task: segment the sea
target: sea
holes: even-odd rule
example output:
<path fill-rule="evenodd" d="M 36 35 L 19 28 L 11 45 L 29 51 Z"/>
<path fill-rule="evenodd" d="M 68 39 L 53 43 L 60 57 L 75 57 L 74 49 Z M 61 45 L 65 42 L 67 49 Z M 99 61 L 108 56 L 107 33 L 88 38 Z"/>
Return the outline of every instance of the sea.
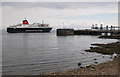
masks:
<path fill-rule="evenodd" d="M 103 43 L 105 44 L 113 42 L 117 42 L 119 40 L 113 39 L 99 39 L 98 36 L 82 35 L 64 36 L 56 36 L 56 32 L 57 31 L 53 30 L 49 33 L 7 33 L 6 30 L 3 30 L 2 33 L 2 74 L 5 75 L 38 75 L 44 73 L 57 72 L 61 72 L 74 69 L 79 68 L 78 63 L 81 63 L 81 66 L 85 67 L 87 64 L 96 65 L 102 63 L 112 60 L 110 57 L 112 56 L 110 55 L 103 55 L 99 53 L 93 52 L 87 52 L 84 50 L 90 49 L 92 43 Z M 94 58 L 96 58 L 98 63 L 96 64 Z"/>

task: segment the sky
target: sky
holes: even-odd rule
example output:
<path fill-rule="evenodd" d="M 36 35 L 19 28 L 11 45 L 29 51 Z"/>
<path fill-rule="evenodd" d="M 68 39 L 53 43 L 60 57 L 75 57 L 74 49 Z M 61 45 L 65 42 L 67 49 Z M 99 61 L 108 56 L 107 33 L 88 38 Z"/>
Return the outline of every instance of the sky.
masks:
<path fill-rule="evenodd" d="M 31 0 L 31 2 L 23 2 L 15 2 L 9 2 L 10 0 L 4 0 L 6 1 L 2 2 L 2 27 L 4 28 L 10 25 L 14 25 L 20 23 L 22 23 L 22 21 L 24 18 L 28 19 L 29 23 L 40 22 L 40 24 L 43 19 L 45 21 L 43 22 L 50 24 L 50 26 L 54 27 L 55 28 L 78 28 L 76 29 L 83 28 L 87 28 L 91 27 L 92 24 L 101 24 L 107 25 L 107 24 L 111 26 L 112 25 L 117 25 L 118 23 L 118 2 L 33 2 L 39 0 Z M 112 1 L 114 0 L 110 0 L 108 1 Z M 76 1 L 78 0 L 74 0 Z M 15 0 L 12 0 L 13 1 Z"/>
<path fill-rule="evenodd" d="M 3 2 L 118 2 L 120 0 L 0 0 Z"/>

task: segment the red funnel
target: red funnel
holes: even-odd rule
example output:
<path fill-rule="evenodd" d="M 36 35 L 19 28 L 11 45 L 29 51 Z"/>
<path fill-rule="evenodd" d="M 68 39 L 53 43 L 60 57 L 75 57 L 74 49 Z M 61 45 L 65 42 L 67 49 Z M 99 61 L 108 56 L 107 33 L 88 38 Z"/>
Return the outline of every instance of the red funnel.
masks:
<path fill-rule="evenodd" d="M 23 20 L 23 24 L 29 24 L 27 20 Z"/>

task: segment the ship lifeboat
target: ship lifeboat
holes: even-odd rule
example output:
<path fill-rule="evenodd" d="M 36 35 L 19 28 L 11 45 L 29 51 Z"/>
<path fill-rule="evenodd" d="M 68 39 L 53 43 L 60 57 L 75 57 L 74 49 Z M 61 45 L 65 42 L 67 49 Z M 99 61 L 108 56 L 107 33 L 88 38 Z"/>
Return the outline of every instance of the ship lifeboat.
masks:
<path fill-rule="evenodd" d="M 44 26 L 44 24 L 41 24 L 41 26 Z"/>

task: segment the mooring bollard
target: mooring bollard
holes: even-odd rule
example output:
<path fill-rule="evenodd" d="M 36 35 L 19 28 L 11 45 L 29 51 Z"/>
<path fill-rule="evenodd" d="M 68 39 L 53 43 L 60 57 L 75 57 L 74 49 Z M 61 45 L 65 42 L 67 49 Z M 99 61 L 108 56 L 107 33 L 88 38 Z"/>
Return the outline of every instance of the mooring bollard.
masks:
<path fill-rule="evenodd" d="M 91 29 L 94 29 L 94 23 L 91 27 Z"/>
<path fill-rule="evenodd" d="M 113 27 L 111 24 L 111 31 Z"/>
<path fill-rule="evenodd" d="M 108 25 L 106 25 L 106 30 L 108 30 Z"/>
<path fill-rule="evenodd" d="M 100 30 L 103 30 L 103 24 L 100 25 Z"/>
<path fill-rule="evenodd" d="M 98 25 L 96 23 L 95 25 L 95 29 L 98 29 Z"/>

